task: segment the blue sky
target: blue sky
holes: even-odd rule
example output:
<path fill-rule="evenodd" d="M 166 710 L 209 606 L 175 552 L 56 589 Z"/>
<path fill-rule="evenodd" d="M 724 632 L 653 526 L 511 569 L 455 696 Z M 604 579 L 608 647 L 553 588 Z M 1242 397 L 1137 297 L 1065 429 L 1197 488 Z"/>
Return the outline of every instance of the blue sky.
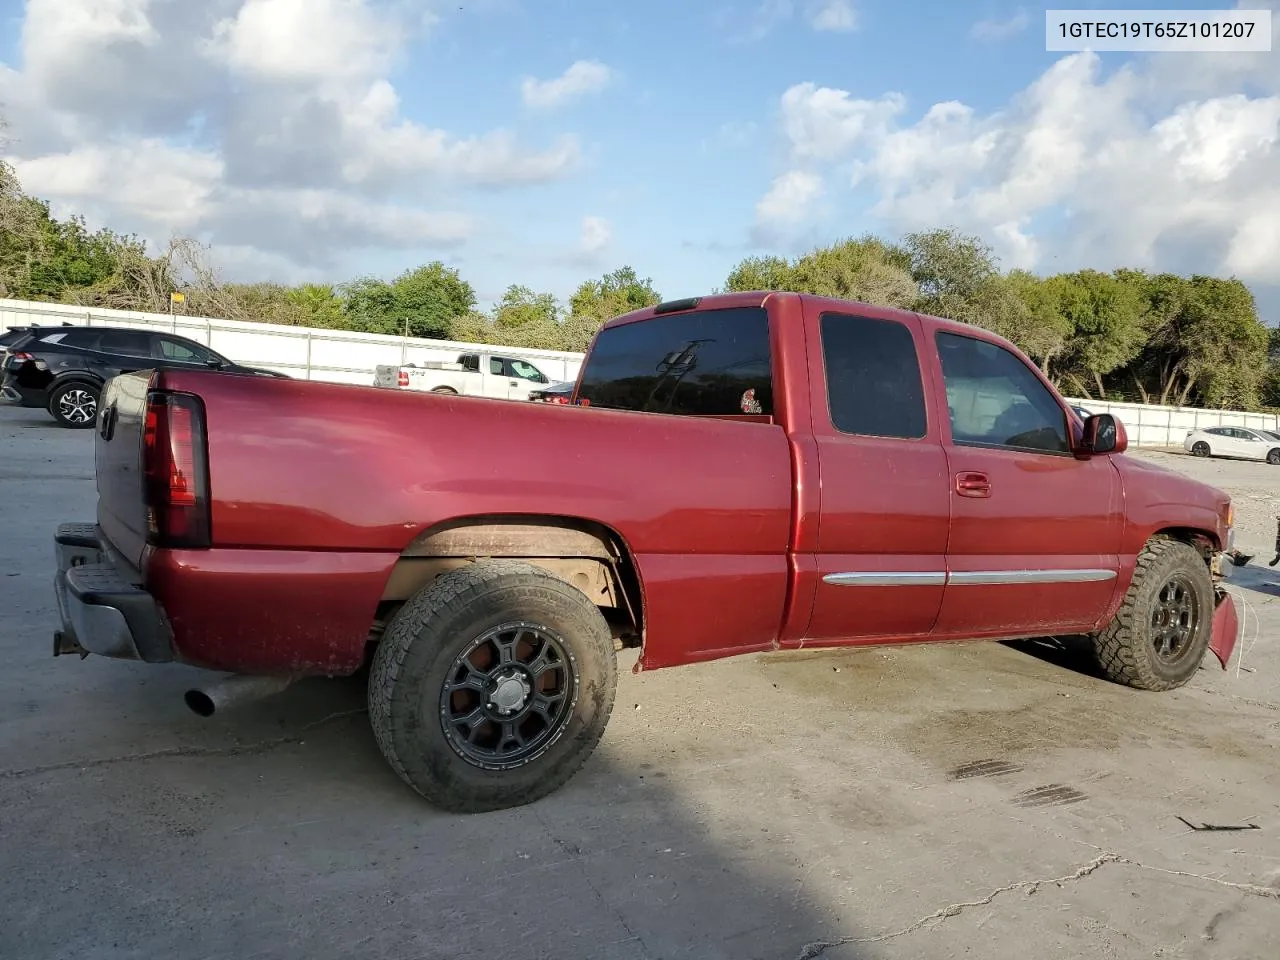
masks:
<path fill-rule="evenodd" d="M 872 0 L 745 0 L 738 2 L 479 0 L 424 5 L 406 0 L 148 0 L 0 0 L 6 26 L 0 51 L 0 109 L 10 122 L 10 155 L 27 188 L 66 209 L 162 243 L 174 232 L 199 236 L 236 279 L 343 279 L 364 271 L 387 276 L 436 257 L 457 265 L 486 300 L 514 282 L 566 296 L 581 279 L 629 263 L 671 297 L 708 291 L 748 253 L 788 254 L 869 230 L 893 238 L 907 230 L 950 224 L 985 236 L 1007 265 L 1040 270 L 1130 265 L 1242 275 L 1270 310 L 1280 270 L 1261 250 L 1280 242 L 1277 150 L 1280 82 L 1271 55 L 1070 55 L 1045 52 L 1043 5 Z M 525 97 L 524 82 L 550 84 L 569 73 L 565 96 Z M 1203 7 L 1166 0 L 1159 9 Z"/>

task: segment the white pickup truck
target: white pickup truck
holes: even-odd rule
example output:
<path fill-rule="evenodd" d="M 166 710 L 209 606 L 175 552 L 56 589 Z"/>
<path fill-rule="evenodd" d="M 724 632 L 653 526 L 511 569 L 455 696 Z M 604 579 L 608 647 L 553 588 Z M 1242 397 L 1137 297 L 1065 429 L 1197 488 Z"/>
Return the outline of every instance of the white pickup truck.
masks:
<path fill-rule="evenodd" d="M 377 365 L 373 386 L 503 399 L 529 400 L 529 394 L 551 382 L 536 366 L 524 359 L 500 355 L 468 353 L 460 355 L 455 362 L 430 361 L 417 365 Z"/>

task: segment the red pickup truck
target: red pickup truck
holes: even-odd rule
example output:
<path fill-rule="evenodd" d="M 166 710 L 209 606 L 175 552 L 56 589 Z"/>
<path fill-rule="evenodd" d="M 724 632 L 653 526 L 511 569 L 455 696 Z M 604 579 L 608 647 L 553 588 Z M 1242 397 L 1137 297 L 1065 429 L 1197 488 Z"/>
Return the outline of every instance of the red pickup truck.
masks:
<path fill-rule="evenodd" d="M 1019 350 L 986 330 L 913 313 L 788 293 L 737 293 L 669 302 L 613 319 L 597 334 L 566 406 L 388 391 L 365 387 L 171 370 L 122 375 L 107 384 L 96 429 L 97 523 L 64 524 L 56 534 L 61 625 L 54 652 L 187 663 L 237 676 L 187 693 L 191 708 L 206 715 L 235 695 L 279 688 L 299 675 L 351 675 L 371 660 L 368 705 L 379 746 L 398 774 L 429 801 L 456 812 L 500 809 L 539 799 L 568 781 L 597 745 L 614 703 L 617 649 L 639 646 L 638 670 L 781 649 L 1091 634 L 1105 675 L 1142 690 L 1184 685 L 1211 648 L 1225 667 L 1237 637 L 1236 609 L 1218 581 L 1232 538 L 1232 506 L 1226 493 L 1128 456 L 1124 426 L 1108 414 L 1079 418 Z"/>

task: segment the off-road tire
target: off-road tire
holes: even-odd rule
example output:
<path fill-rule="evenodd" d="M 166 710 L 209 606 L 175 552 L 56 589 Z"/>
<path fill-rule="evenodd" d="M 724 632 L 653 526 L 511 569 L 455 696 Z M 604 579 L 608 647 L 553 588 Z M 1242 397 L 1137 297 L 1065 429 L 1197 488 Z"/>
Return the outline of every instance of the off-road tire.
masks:
<path fill-rule="evenodd" d="M 599 743 L 613 707 L 617 680 L 616 656 L 610 629 L 600 611 L 581 591 L 542 569 L 518 561 L 496 560 L 475 563 L 443 574 L 411 598 L 391 621 L 374 655 L 367 698 L 375 738 L 388 763 L 405 782 L 436 807 L 455 813 L 477 813 L 522 806 L 558 790 L 577 773 Z M 515 621 L 540 624 L 554 633 L 571 660 L 578 688 L 567 722 L 556 738 L 520 766 L 501 770 L 484 769 L 464 758 L 449 742 L 441 716 L 441 694 L 459 656 L 485 631 Z"/>
<path fill-rule="evenodd" d="M 81 380 L 63 382 L 53 390 L 49 397 L 48 410 L 60 426 L 71 429 L 88 429 L 96 426 L 98 408 L 101 398 L 101 390 L 97 385 Z M 89 400 L 87 406 L 91 408 L 92 414 L 88 420 L 71 419 L 67 414 L 65 402 L 76 396 L 80 393 Z M 76 403 L 73 408 L 78 410 L 87 408 L 85 403 Z"/>
<path fill-rule="evenodd" d="M 1207 442 L 1203 441 L 1199 441 L 1192 445 L 1192 454 L 1197 457 L 1207 457 L 1211 455 L 1211 450 Z"/>
<path fill-rule="evenodd" d="M 1215 602 L 1215 593 L 1207 564 L 1197 549 L 1179 541 L 1158 537 L 1148 542 L 1138 557 L 1134 577 L 1115 617 L 1094 639 L 1094 647 L 1099 667 L 1108 679 L 1140 690 L 1163 691 L 1181 687 L 1195 675 L 1210 643 Z M 1191 636 L 1182 652 L 1172 664 L 1157 657 L 1152 632 L 1152 618 L 1157 609 L 1160 590 L 1175 576 L 1183 577 L 1194 589 L 1198 615 Z"/>

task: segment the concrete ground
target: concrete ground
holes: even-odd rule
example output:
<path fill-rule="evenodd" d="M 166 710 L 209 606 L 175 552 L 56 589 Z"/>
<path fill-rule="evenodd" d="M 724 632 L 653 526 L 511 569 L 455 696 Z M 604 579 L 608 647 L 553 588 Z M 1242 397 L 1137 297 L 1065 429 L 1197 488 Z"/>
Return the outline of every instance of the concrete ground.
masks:
<path fill-rule="evenodd" d="M 1077 643 L 985 644 L 777 655 L 622 677 L 615 716 L 596 756 L 568 788 L 537 805 L 493 815 L 449 817 L 423 804 L 384 765 L 367 726 L 360 680 L 306 682 L 275 698 L 201 721 L 180 700 L 195 670 L 49 656 L 54 619 L 51 535 L 58 521 L 93 517 L 92 433 L 60 430 L 43 413 L 0 408 L 0 732 L 0 958 L 65 960 L 306 958 L 416 960 L 483 958 L 769 960 L 880 958 L 1277 958 L 1280 954 L 1280 648 L 1280 567 L 1269 569 L 1280 490 L 1280 468 L 1141 453 L 1222 485 L 1239 499 L 1241 546 L 1259 557 L 1233 575 L 1247 617 L 1245 639 L 1226 673 L 1210 657 L 1192 685 L 1171 694 L 1143 694 L 1096 679 Z M 1194 832 L 1193 824 L 1258 825 L 1256 831 Z"/>

